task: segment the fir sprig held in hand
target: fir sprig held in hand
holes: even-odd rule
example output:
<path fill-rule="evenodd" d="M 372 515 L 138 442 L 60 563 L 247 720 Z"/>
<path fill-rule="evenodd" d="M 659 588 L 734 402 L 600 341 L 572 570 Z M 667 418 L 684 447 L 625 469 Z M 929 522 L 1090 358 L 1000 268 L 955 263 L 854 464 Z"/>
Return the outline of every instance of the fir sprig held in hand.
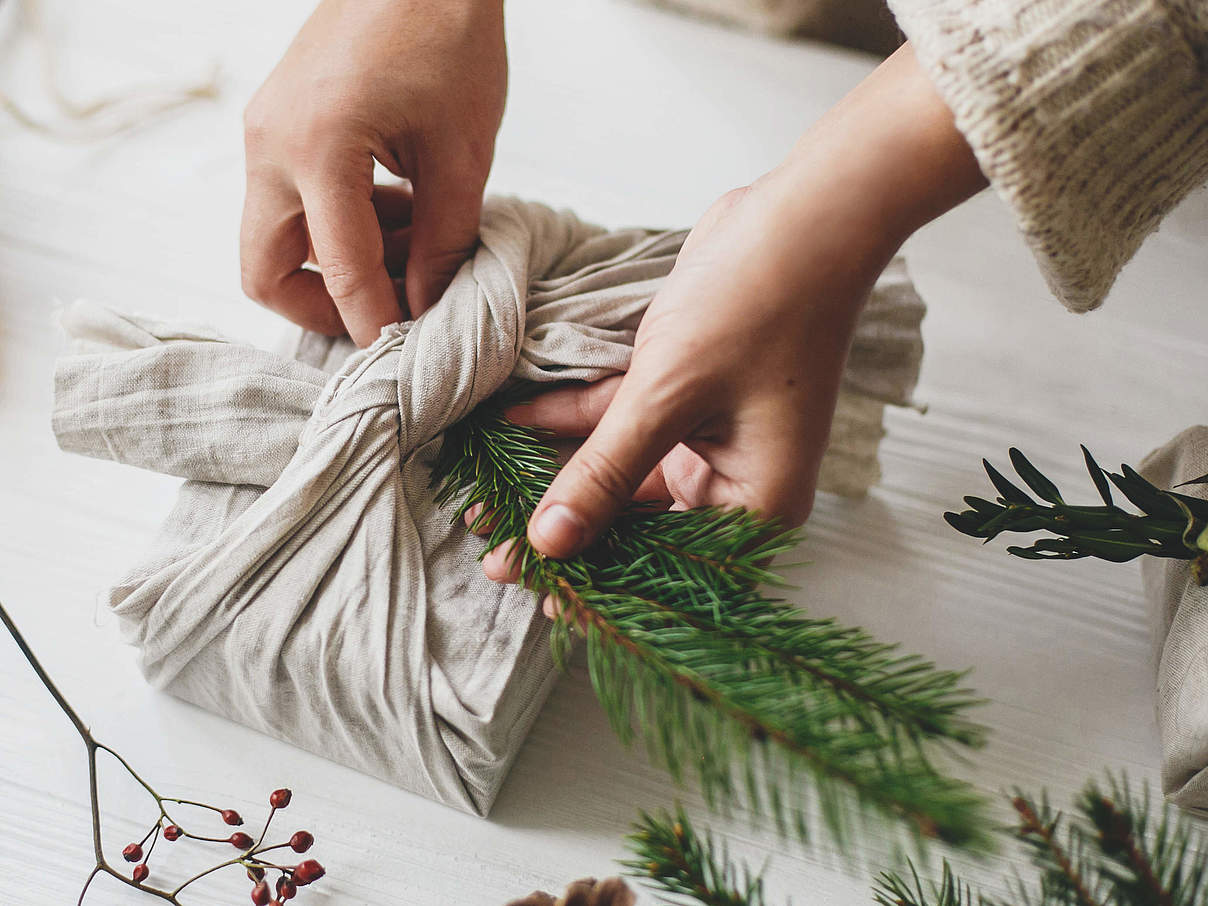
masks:
<path fill-rule="evenodd" d="M 1017 473 L 1039 501 L 1006 478 L 987 461 L 982 462 L 999 495 L 994 502 L 970 495 L 964 498 L 969 510 L 944 513 L 946 521 L 959 532 L 989 541 L 1004 532 L 1027 533 L 1043 531 L 1054 537 L 1041 537 L 1028 546 L 1008 546 L 1008 554 L 1027 559 L 1075 559 L 1094 557 L 1114 562 L 1127 562 L 1143 555 L 1191 560 L 1193 575 L 1201 585 L 1208 583 L 1208 502 L 1154 486 L 1128 465 L 1122 465 L 1120 474 L 1103 470 L 1083 445 L 1084 460 L 1103 505 L 1068 505 L 1055 485 L 1017 449 L 1010 449 L 1010 459 Z M 1116 504 L 1112 486 L 1140 512 L 1134 513 Z"/>
<path fill-rule="evenodd" d="M 523 582 L 538 593 L 556 595 L 565 609 L 552 628 L 552 648 L 561 663 L 576 627 L 585 633 L 590 679 L 615 731 L 626 742 L 641 734 L 651 754 L 678 780 L 694 771 L 710 804 L 721 809 L 741 799 L 754 811 L 770 812 L 782 833 L 794 828 L 804 838 L 811 789 L 829 830 L 841 840 L 862 815 L 899 818 L 913 834 L 961 845 L 981 845 L 987 840 L 982 798 L 967 784 L 946 774 L 935 757 L 945 751 L 980 747 L 984 732 L 966 716 L 977 700 L 964 685 L 963 674 L 942 669 L 829 619 L 810 618 L 759 590 L 780 580 L 765 564 L 797 543 L 797 536 L 741 510 L 704 509 L 661 513 L 635 505 L 585 554 L 561 562 L 540 557 L 526 542 L 526 524 L 557 469 L 554 455 L 534 430 L 509 423 L 501 413 L 508 400 L 488 401 L 447 432 L 434 473 L 442 503 L 460 495 L 457 519 L 475 504 L 485 504 L 479 525 L 490 525 L 487 550 L 515 539 Z"/>

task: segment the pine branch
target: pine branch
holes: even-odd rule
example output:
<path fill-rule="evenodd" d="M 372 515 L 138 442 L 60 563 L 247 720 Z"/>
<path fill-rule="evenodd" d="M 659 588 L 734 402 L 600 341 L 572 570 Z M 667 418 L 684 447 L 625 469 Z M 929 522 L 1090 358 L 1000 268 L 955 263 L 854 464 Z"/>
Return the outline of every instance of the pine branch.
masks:
<path fill-rule="evenodd" d="M 1009 897 L 1002 900 L 979 892 L 955 874 L 945 859 L 939 883 L 924 881 L 912 863 L 907 862 L 908 877 L 901 871 L 882 871 L 871 892 L 876 906 L 1204 906 L 1208 903 L 1208 838 L 1192 818 L 1165 803 L 1153 810 L 1147 790 L 1139 797 L 1132 794 L 1126 779 L 1107 774 L 1107 793 L 1092 779 L 1077 798 L 1075 810 L 1068 816 L 1054 812 L 1043 794 L 1039 801 L 1017 792 L 1010 800 L 1018 820 L 1014 827 L 1003 827 L 1029 854 L 1039 877 L 1030 885 L 1017 876 L 1008 881 Z M 699 903 L 703 906 L 766 906 L 762 876 L 730 861 L 726 849 L 707 832 L 696 831 L 680 807 L 673 813 L 643 814 L 625 843 L 635 857 L 621 863 L 630 875 L 646 879 L 673 904 Z"/>
<path fill-rule="evenodd" d="M 508 423 L 499 401 L 487 403 L 448 431 L 433 474 L 441 503 L 460 497 L 456 519 L 476 503 L 485 505 L 475 528 L 489 526 L 486 549 L 514 540 L 523 583 L 539 593 L 559 596 L 565 611 L 550 633 L 555 655 L 562 662 L 574 627 L 585 626 L 590 680 L 615 730 L 626 743 L 640 733 L 652 755 L 678 780 L 694 769 L 712 806 L 726 807 L 743 797 L 755 811 L 769 811 L 783 832 L 791 825 L 804 837 L 808 791 L 815 791 L 827 828 L 841 840 L 857 816 L 870 812 L 902 818 L 914 833 L 968 846 L 985 844 L 982 799 L 969 787 L 933 767 L 932 755 L 978 747 L 984 733 L 964 715 L 977 701 L 963 685 L 964 674 L 943 670 L 833 621 L 805 618 L 791 606 L 762 594 L 759 587 L 780 581 L 764 564 L 795 545 L 799 537 L 749 513 L 714 509 L 661 513 L 635 505 L 586 554 L 561 562 L 542 558 L 526 543 L 526 524 L 557 469 L 552 452 L 532 430 Z"/>
<path fill-rule="evenodd" d="M 766 906 L 761 876 L 753 876 L 746 865 L 737 865 L 730 860 L 723 845 L 720 855 L 711 835 L 697 833 L 680 807 L 673 816 L 665 812 L 653 815 L 642 812 L 640 820 L 625 841 L 635 858 L 620 863 L 631 876 L 645 878 L 669 896 L 664 901 L 675 905 L 689 899 L 705 906 Z"/>
<path fill-rule="evenodd" d="M 939 885 L 932 883 L 926 891 L 914 866 L 910 865 L 911 878 L 909 882 L 896 872 L 883 872 L 878 878 L 873 890 L 874 902 L 880 906 L 974 906 L 975 901 L 972 888 L 955 876 L 948 861 L 944 860 L 942 864 L 942 876 Z M 985 898 L 977 898 L 976 903 L 986 904 Z"/>
<path fill-rule="evenodd" d="M 996 901 L 980 895 L 980 906 L 1015 904 L 1042 906 L 1202 906 L 1208 902 L 1208 839 L 1192 818 L 1166 803 L 1154 810 L 1147 790 L 1138 797 L 1131 792 L 1126 779 L 1107 774 L 1107 793 L 1094 781 L 1089 782 L 1075 801 L 1075 811 L 1067 817 L 1053 811 L 1044 797 L 1038 802 L 1018 793 L 1011 801 L 1019 820 L 1012 833 L 1030 854 L 1040 877 L 1031 888 L 1016 877 L 1010 901 Z M 945 862 L 943 880 L 933 899 L 927 899 L 912 865 L 913 885 L 895 873 L 884 873 L 874 894 L 880 906 L 973 906 L 970 887 L 954 878 Z"/>
<path fill-rule="evenodd" d="M 1102 470 L 1085 446 L 1081 447 L 1086 466 L 1102 501 L 1102 506 L 1075 506 L 1065 503 L 1056 486 L 1015 448 L 1010 449 L 1010 459 L 1021 479 L 1040 500 L 1036 500 L 983 460 L 983 464 L 999 495 L 994 502 L 974 496 L 964 497 L 969 510 L 944 513 L 944 519 L 957 531 L 989 541 L 1004 532 L 1028 533 L 1043 531 L 1055 536 L 1037 539 L 1029 547 L 1011 546 L 1007 553 L 1026 559 L 1075 559 L 1094 557 L 1114 562 L 1127 562 L 1143 555 L 1191 560 L 1193 572 L 1201 586 L 1208 581 L 1208 501 L 1157 488 L 1126 464 L 1118 474 Z M 1113 486 L 1141 513 L 1130 512 L 1114 503 Z"/>
<path fill-rule="evenodd" d="M 1208 851 L 1204 834 L 1186 816 L 1164 803 L 1157 815 L 1156 824 L 1152 821 L 1148 789 L 1139 798 L 1131 794 L 1126 779 L 1109 776 L 1107 795 L 1094 783 L 1088 785 L 1078 803 L 1080 811 L 1093 831 L 1094 840 L 1103 858 L 1101 872 L 1114 891 L 1114 902 L 1127 906 L 1187 906 L 1208 902 Z"/>
<path fill-rule="evenodd" d="M 1064 816 L 1053 812 L 1045 796 L 1037 803 L 1017 791 L 1011 802 L 1020 820 L 1014 834 L 1030 851 L 1034 864 L 1040 872 L 1039 897 L 1040 904 L 1069 904 L 1073 906 L 1106 906 L 1101 883 L 1096 880 L 1095 871 L 1086 853 L 1085 835 L 1077 825 L 1063 827 Z M 1017 884 L 1017 892 L 1027 901 L 1026 891 L 1021 884 Z"/>

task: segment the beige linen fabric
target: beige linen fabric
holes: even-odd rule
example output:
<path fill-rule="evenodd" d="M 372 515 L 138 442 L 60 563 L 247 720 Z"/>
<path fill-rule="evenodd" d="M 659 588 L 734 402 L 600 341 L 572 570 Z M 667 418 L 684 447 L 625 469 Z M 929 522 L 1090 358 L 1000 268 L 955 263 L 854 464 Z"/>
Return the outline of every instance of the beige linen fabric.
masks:
<path fill-rule="evenodd" d="M 1157 699 L 1156 709 L 1163 754 L 1161 780 L 1164 793 L 1179 806 L 1208 812 L 1208 588 L 1201 587 L 1191 578 L 1189 561 L 1142 557 L 1142 573 L 1155 642 Z M 1170 489 L 1183 482 L 1208 474 L 1208 427 L 1198 426 L 1189 428 L 1145 458 L 1139 472 L 1159 488 Z M 1208 500 L 1208 485 L 1195 484 L 1180 488 L 1178 492 Z"/>
<path fill-rule="evenodd" d="M 486 581 L 475 561 L 483 545 L 434 504 L 429 471 L 443 431 L 511 378 L 540 382 L 596 379 L 626 369 L 637 323 L 680 248 L 685 232 L 607 231 L 538 204 L 494 197 L 485 204 L 479 246 L 437 305 L 414 322 L 391 325 L 369 349 L 301 332 L 284 355 L 226 340 L 208 329 L 167 324 L 78 303 L 62 317 L 71 345 L 57 365 L 53 423 L 62 448 L 187 478 L 153 550 L 107 593 L 150 681 L 192 703 L 434 799 L 485 815 L 553 680 L 545 626 L 530 592 Z M 876 480 L 883 405 L 909 403 L 922 351 L 919 327 L 924 308 L 897 260 L 879 281 L 857 330 L 822 479 L 822 488 L 860 494 Z"/>
<path fill-rule="evenodd" d="M 1100 305 L 1120 270 L 1165 215 L 1186 193 L 1208 180 L 1208 3 L 1203 0 L 889 0 L 889 5 L 974 152 L 985 175 L 1010 206 L 1054 294 L 1073 311 L 1087 311 Z"/>

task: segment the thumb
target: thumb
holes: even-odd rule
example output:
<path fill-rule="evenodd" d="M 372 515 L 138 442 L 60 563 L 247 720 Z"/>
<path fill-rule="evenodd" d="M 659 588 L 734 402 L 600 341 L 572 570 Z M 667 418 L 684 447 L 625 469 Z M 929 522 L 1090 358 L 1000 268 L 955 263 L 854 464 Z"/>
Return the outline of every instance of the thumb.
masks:
<path fill-rule="evenodd" d="M 540 553 L 559 559 L 575 555 L 598 537 L 629 502 L 640 485 L 667 452 L 691 432 L 695 420 L 682 395 L 655 389 L 629 372 L 593 432 L 554 479 L 536 509 L 528 527 L 528 539 Z"/>
<path fill-rule="evenodd" d="M 437 302 L 459 268 L 471 254 L 478 239 L 485 175 L 467 177 L 465 169 L 446 162 L 431 164 L 413 180 L 414 190 L 412 233 L 405 278 L 405 292 L 412 318 L 416 318 Z"/>

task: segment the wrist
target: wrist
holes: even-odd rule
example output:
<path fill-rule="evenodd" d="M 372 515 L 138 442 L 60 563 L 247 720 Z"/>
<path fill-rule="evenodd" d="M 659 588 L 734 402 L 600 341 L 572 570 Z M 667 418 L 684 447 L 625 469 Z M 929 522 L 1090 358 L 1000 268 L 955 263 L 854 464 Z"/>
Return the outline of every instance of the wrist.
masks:
<path fill-rule="evenodd" d="M 965 139 L 957 129 L 951 113 L 916 60 L 909 44 L 898 50 L 818 122 L 801 139 L 772 176 L 784 201 L 815 211 L 826 210 L 833 225 L 843 228 L 849 237 L 860 236 L 872 257 L 887 260 L 914 231 L 972 196 L 987 184 Z"/>

